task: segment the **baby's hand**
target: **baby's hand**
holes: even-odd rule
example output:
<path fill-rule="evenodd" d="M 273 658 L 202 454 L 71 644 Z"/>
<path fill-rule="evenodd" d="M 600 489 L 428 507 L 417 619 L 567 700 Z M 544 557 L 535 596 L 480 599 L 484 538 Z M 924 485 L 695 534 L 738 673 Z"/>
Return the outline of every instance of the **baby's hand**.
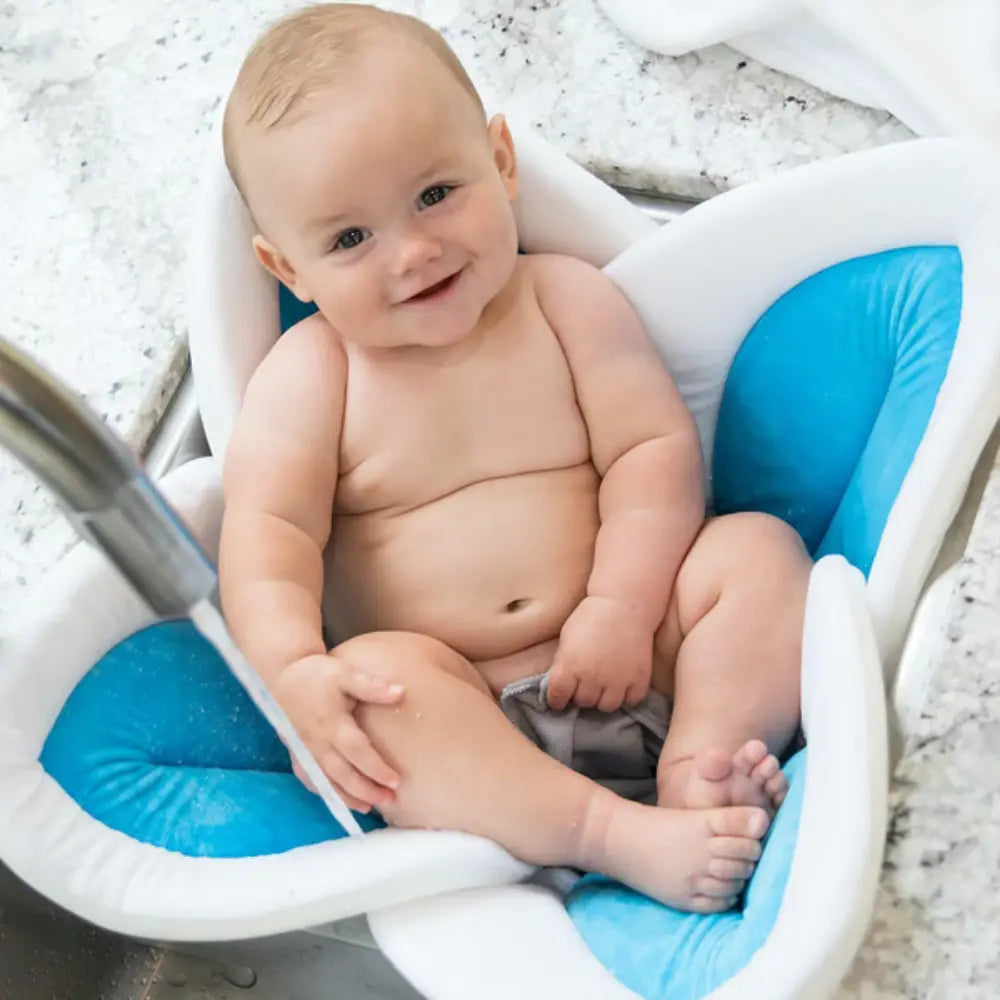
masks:
<path fill-rule="evenodd" d="M 572 702 L 582 707 L 595 707 L 606 712 L 615 711 L 624 703 L 635 705 L 648 693 L 652 668 L 653 630 L 623 603 L 609 598 L 588 596 L 577 607 L 564 624 L 549 679 L 548 702 L 552 708 L 561 709 Z"/>
<path fill-rule="evenodd" d="M 404 689 L 372 674 L 360 671 L 332 655 L 317 654 L 305 657 L 287 666 L 275 684 L 275 694 L 302 739 L 349 807 L 364 814 L 374 807 L 392 802 L 400 777 L 381 757 L 354 718 L 353 712 L 358 703 L 393 704 L 401 699 Z M 312 786 L 293 758 L 294 773 L 308 786 Z"/>

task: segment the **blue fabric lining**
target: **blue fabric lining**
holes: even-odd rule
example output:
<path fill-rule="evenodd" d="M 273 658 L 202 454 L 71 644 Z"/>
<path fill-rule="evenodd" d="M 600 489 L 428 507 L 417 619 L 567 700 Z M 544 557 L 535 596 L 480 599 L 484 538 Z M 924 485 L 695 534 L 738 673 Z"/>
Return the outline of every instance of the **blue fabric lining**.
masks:
<path fill-rule="evenodd" d="M 82 679 L 66 703 L 42 750 L 41 764 L 76 802 L 96 819 L 143 842 L 193 856 L 243 857 L 277 853 L 346 835 L 319 800 L 294 777 L 286 749 L 219 656 L 188 621 L 155 624 L 118 644 Z M 356 816 L 365 830 L 383 825 L 377 817 Z"/>
<path fill-rule="evenodd" d="M 911 247 L 843 262 L 804 281 L 777 301 L 753 327 L 733 363 L 720 408 L 713 467 L 716 510 L 766 510 L 792 522 L 816 555 L 839 551 L 867 574 L 891 507 L 928 421 L 954 345 L 962 303 L 962 258 L 955 247 Z M 216 654 L 185 621 L 152 626 L 117 645 L 80 682 L 55 723 L 41 755 L 43 766 L 86 811 L 109 826 L 145 842 L 195 856 L 228 857 L 274 853 L 344 835 L 339 826 L 291 774 L 286 752 Z M 805 751 L 788 764 L 793 790 L 781 810 L 748 893 L 745 913 L 702 917 L 679 914 L 604 880 L 588 880 L 573 894 L 568 908 L 585 940 L 615 974 L 648 1000 L 702 996 L 741 968 L 766 937 L 781 900 L 795 839 L 803 781 Z M 314 310 L 281 289 L 281 314 L 284 328 Z M 368 829 L 380 821 L 360 818 Z"/>
<path fill-rule="evenodd" d="M 910 247 L 849 260 L 816 274 L 781 297 L 755 324 L 734 359 L 721 403 L 714 447 L 713 486 L 717 513 L 750 510 L 767 511 L 793 524 L 816 557 L 837 552 L 868 575 L 888 514 L 925 430 L 954 348 L 962 306 L 962 261 L 956 247 Z"/>

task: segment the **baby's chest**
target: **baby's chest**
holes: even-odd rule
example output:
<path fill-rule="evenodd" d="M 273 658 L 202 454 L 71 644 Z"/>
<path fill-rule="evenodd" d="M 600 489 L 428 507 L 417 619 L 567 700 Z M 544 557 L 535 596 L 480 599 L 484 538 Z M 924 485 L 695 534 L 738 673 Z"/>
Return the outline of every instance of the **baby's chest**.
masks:
<path fill-rule="evenodd" d="M 555 335 L 529 338 L 516 349 L 466 360 L 453 366 L 365 367 L 350 379 L 343 427 L 338 507 L 345 511 L 363 511 L 396 506 L 409 507 L 485 480 L 576 465 L 589 459 L 589 442 L 586 427 L 577 404 L 571 375 Z"/>

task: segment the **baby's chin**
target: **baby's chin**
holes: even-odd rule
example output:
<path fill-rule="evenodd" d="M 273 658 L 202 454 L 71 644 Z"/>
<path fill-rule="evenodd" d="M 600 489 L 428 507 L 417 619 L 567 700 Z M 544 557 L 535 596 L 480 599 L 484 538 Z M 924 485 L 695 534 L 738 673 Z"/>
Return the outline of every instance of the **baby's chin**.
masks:
<path fill-rule="evenodd" d="M 428 323 L 426 329 L 406 334 L 402 334 L 394 346 L 404 347 L 433 348 L 445 348 L 454 346 L 468 339 L 475 330 L 475 324 L 457 324 L 453 326 L 445 324 L 438 324 Z"/>
<path fill-rule="evenodd" d="M 437 322 L 428 322 L 421 328 L 408 327 L 396 330 L 382 331 L 373 336 L 371 330 L 355 331 L 342 325 L 336 327 L 344 340 L 364 349 L 384 350 L 389 349 L 422 348 L 431 349 L 455 346 L 468 338 L 475 330 L 475 323 L 449 324 Z"/>

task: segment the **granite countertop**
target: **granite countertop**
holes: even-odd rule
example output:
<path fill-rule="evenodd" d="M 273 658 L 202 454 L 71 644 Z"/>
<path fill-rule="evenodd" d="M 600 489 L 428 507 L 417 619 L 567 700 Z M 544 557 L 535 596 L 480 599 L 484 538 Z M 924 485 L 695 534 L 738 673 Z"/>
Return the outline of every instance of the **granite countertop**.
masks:
<path fill-rule="evenodd" d="M 890 800 L 891 818 L 886 855 L 873 920 L 864 945 L 837 998 L 857 1000 L 995 1000 L 1000 994 L 1000 794 L 1000 556 L 1000 455 L 993 454 L 981 503 L 961 562 L 947 617 L 948 623 L 935 651 L 926 695 L 893 778 Z"/>
<path fill-rule="evenodd" d="M 145 444 L 185 368 L 183 273 L 187 217 L 211 123 L 243 52 L 264 23 L 293 6 L 288 0 L 129 0 L 85 0 L 15 0 L 0 7 L 0 229 L 5 235 L 9 265 L 0 272 L 6 319 L 0 336 L 11 337 L 72 384 L 138 450 Z M 676 60 L 652 55 L 620 37 L 591 0 L 403 0 L 385 5 L 418 14 L 443 30 L 487 94 L 503 95 L 502 106 L 611 183 L 694 200 L 809 160 L 906 138 L 910 132 L 885 113 L 854 107 L 720 47 Z M 997 820 L 1000 773 L 1000 685 L 989 676 L 1000 635 L 1000 476 L 993 475 L 961 569 L 961 586 L 914 743 L 898 768 L 889 851 L 872 931 L 842 997 L 994 997 L 998 990 L 997 858 L 979 834 Z M 71 533 L 40 489 L 5 456 L 0 455 L 0 634 L 12 625 L 12 609 L 73 540 Z"/>

